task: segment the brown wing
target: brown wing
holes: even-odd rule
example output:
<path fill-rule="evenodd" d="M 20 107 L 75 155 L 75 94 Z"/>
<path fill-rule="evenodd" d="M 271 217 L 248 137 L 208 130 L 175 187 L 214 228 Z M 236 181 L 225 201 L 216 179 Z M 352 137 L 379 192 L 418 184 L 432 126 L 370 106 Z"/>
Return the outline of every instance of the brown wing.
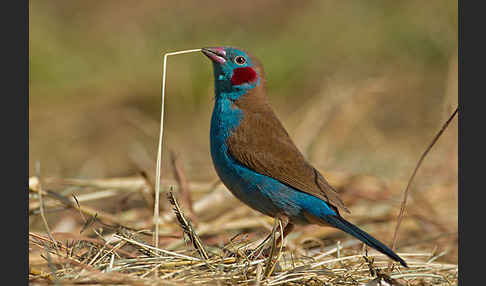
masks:
<path fill-rule="evenodd" d="M 338 194 L 328 183 L 321 173 L 309 164 L 297 148 L 280 122 L 269 105 L 265 101 L 254 104 L 253 100 L 262 100 L 250 95 L 244 96 L 234 103 L 244 112 L 244 119 L 228 139 L 228 143 L 229 153 L 239 162 L 257 172 L 271 177 L 294 188 L 320 198 L 334 206 L 349 212 L 340 198 Z"/>

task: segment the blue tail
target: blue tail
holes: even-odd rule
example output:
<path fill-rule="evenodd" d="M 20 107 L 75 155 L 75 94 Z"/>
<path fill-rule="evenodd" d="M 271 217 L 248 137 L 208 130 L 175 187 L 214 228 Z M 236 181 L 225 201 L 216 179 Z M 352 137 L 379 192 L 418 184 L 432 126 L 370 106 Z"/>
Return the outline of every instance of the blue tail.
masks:
<path fill-rule="evenodd" d="M 408 267 L 405 261 L 401 258 L 389 248 L 385 245 L 367 233 L 356 226 L 350 223 L 343 218 L 339 216 L 332 215 L 328 215 L 323 217 L 324 220 L 333 226 L 344 231 L 349 234 L 357 238 L 371 247 L 377 250 L 386 255 L 392 259 L 398 262 L 405 267 Z"/>

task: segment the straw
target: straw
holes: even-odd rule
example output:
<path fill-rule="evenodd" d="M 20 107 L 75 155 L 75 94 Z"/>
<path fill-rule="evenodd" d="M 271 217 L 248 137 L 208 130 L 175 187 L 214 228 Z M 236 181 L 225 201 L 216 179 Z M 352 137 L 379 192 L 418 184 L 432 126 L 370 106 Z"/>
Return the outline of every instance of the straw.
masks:
<path fill-rule="evenodd" d="M 155 196 L 154 211 L 154 222 L 155 226 L 154 237 L 153 239 L 155 248 L 159 247 L 158 246 L 159 218 L 159 209 L 160 185 L 162 153 L 163 128 L 164 118 L 165 87 L 166 83 L 166 72 L 167 60 L 168 56 L 188 53 L 197 52 L 201 51 L 201 49 L 190 49 L 192 50 L 187 50 L 171 52 L 164 54 L 163 67 L 162 77 L 161 96 L 161 109 L 160 130 L 158 146 L 158 152 L 156 166 Z"/>

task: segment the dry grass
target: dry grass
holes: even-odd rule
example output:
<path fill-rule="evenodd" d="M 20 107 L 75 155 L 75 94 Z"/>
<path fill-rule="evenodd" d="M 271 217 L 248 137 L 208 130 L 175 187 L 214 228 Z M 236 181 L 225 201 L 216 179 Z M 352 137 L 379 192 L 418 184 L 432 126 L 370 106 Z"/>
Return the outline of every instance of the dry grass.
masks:
<path fill-rule="evenodd" d="M 398 254 L 406 260 L 410 267 L 404 268 L 394 264 L 391 273 L 387 271 L 388 258 L 372 250 L 366 251 L 360 242 L 343 235 L 343 241 L 335 240 L 340 231 L 312 226 L 299 228 L 286 239 L 285 249 L 276 248 L 274 258 L 279 257 L 272 271 L 268 271 L 275 261 L 264 256 L 251 254 L 265 232 L 271 232 L 272 220 L 255 213 L 235 200 L 221 184 L 188 182 L 186 186 L 192 190 L 193 211 L 198 223 L 193 225 L 184 213 L 187 208 L 177 202 L 176 196 L 172 197 L 172 206 L 162 209 L 158 249 L 151 242 L 153 221 L 150 202 L 145 202 L 142 192 L 154 189 L 144 177 L 137 177 L 90 180 L 45 178 L 40 190 L 38 178 L 32 177 L 30 181 L 30 202 L 31 224 L 40 213 L 39 194 L 43 195 L 45 212 L 51 220 L 52 239 L 45 233 L 31 231 L 29 235 L 30 253 L 29 257 L 30 273 L 29 278 L 32 284 L 91 285 L 301 285 L 372 285 L 379 280 L 394 281 L 395 285 L 455 285 L 458 280 L 458 266 L 454 263 L 438 263 L 450 254 L 443 249 L 454 247 L 458 233 L 450 235 L 447 244 L 438 244 L 438 238 L 432 238 L 438 249 L 423 247 L 418 240 L 411 247 L 399 246 Z M 351 219 L 379 237 L 391 237 L 399 202 L 391 203 L 390 192 L 398 193 L 382 183 L 382 188 L 377 189 L 375 199 L 382 198 L 381 202 L 365 200 L 348 201 L 349 191 L 354 198 L 363 196 L 349 190 L 343 192 L 343 198 L 351 204 L 358 215 Z M 120 202 L 120 197 L 131 197 L 131 203 L 120 210 L 111 210 L 112 214 L 86 206 L 102 201 Z M 410 243 L 416 211 L 409 211 L 403 222 L 400 241 Z M 331 175 L 338 189 L 346 190 L 346 185 L 354 184 L 356 189 L 356 176 L 341 175 L 339 180 L 337 175 Z M 359 215 L 359 208 L 371 206 L 377 211 L 366 218 Z M 180 184 L 176 181 L 163 181 L 163 189 L 176 188 Z M 370 186 L 373 179 L 365 178 L 362 195 L 367 193 L 365 185 Z M 334 243 L 327 245 L 323 244 L 324 237 L 334 237 Z M 67 221 L 74 221 L 68 231 L 63 231 Z M 179 216 L 177 220 L 172 207 L 177 208 Z M 452 229 L 444 224 L 446 233 Z M 255 235 L 254 230 L 261 230 Z M 103 203 L 108 210 L 108 204 Z M 441 225 L 439 221 L 433 223 Z"/>

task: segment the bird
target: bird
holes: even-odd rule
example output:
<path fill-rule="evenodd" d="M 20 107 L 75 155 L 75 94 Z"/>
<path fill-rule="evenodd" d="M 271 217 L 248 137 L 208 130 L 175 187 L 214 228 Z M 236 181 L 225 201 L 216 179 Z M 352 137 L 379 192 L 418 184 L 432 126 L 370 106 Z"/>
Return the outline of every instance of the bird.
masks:
<path fill-rule="evenodd" d="M 350 212 L 334 189 L 319 171 L 310 164 L 296 146 L 271 106 L 267 95 L 266 82 L 263 66 L 258 59 L 243 49 L 229 46 L 201 48 L 202 53 L 211 60 L 213 67 L 215 97 L 210 126 L 210 152 L 215 170 L 224 185 L 241 201 L 253 209 L 283 222 L 283 238 L 289 234 L 296 225 L 314 224 L 334 227 L 351 235 L 406 267 L 406 262 L 387 246 L 363 230 L 344 219 L 339 211 Z"/>

